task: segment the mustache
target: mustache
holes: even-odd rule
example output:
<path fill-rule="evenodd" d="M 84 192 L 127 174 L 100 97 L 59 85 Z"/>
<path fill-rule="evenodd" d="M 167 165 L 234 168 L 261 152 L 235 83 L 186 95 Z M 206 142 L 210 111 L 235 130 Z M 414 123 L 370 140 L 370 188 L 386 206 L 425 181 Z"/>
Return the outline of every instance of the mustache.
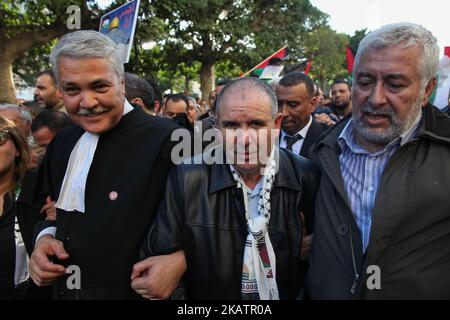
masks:
<path fill-rule="evenodd" d="M 369 114 L 373 116 L 383 116 L 391 118 L 394 116 L 394 112 L 391 106 L 388 105 L 383 107 L 375 107 L 369 103 L 367 103 L 363 105 L 363 106 L 360 110 L 360 114 Z"/>
<path fill-rule="evenodd" d="M 93 115 L 102 113 L 108 111 L 108 109 L 101 106 L 95 106 L 97 107 L 86 109 L 82 109 L 78 111 L 76 115 L 81 116 Z"/>

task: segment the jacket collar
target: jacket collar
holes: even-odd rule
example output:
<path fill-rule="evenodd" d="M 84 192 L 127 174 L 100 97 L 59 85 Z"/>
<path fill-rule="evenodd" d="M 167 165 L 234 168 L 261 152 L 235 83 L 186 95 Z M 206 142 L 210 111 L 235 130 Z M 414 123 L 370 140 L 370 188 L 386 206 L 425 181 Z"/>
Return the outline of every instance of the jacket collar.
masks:
<path fill-rule="evenodd" d="M 417 134 L 417 137 L 431 140 L 445 144 L 450 144 L 450 118 L 446 114 L 442 112 L 437 108 L 430 104 L 427 104 L 423 109 L 424 118 L 423 125 L 419 130 Z"/>
<path fill-rule="evenodd" d="M 301 191 L 298 181 L 294 178 L 297 176 L 284 149 L 279 149 L 279 167 L 275 177 L 274 183 L 274 187 L 280 187 L 292 189 L 297 191 Z M 232 175 L 228 164 L 217 164 L 215 163 L 211 165 L 210 183 L 209 192 L 214 193 L 224 189 L 232 187 L 236 187 L 236 183 Z"/>

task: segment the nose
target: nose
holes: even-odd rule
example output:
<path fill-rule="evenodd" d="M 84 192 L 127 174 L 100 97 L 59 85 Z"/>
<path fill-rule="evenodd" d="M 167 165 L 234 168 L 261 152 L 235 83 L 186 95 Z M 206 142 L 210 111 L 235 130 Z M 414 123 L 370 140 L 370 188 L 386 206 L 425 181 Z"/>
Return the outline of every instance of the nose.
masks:
<path fill-rule="evenodd" d="M 82 98 L 80 102 L 80 107 L 83 108 L 87 109 L 95 107 L 98 104 L 94 94 L 93 94 L 89 92 L 85 92 L 82 96 Z"/>
<path fill-rule="evenodd" d="M 287 103 L 285 102 L 279 101 L 278 104 L 279 112 L 281 112 L 283 116 L 283 118 L 287 117 L 289 115 Z"/>
<path fill-rule="evenodd" d="M 40 94 L 40 90 L 37 88 L 35 88 L 34 93 L 35 96 L 39 96 Z"/>
<path fill-rule="evenodd" d="M 385 105 L 387 102 L 386 98 L 385 89 L 382 83 L 381 82 L 377 82 L 372 91 L 370 94 L 369 101 L 374 107 L 381 106 Z"/>

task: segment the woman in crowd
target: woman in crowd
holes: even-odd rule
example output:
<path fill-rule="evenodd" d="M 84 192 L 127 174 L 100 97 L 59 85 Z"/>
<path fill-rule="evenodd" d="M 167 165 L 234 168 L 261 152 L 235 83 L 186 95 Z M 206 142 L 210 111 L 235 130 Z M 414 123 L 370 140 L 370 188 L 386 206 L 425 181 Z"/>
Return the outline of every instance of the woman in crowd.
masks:
<path fill-rule="evenodd" d="M 30 162 L 30 150 L 27 142 L 12 122 L 0 116 L 0 299 L 18 299 L 23 297 L 28 277 L 28 258 L 27 253 L 17 220 L 16 213 L 16 200 L 20 192 L 21 181 L 24 177 Z"/>

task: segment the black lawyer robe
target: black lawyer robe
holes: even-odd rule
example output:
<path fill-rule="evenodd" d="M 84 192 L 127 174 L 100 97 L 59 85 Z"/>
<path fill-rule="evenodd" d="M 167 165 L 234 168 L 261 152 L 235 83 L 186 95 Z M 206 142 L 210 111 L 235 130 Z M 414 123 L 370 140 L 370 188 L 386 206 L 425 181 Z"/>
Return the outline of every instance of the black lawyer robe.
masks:
<path fill-rule="evenodd" d="M 54 297 L 60 299 L 128 299 L 137 297 L 131 287 L 130 278 L 133 264 L 139 261 L 139 250 L 146 234 L 153 220 L 155 212 L 165 189 L 166 178 L 171 167 L 170 152 L 175 143 L 170 141 L 171 132 L 178 127 L 171 121 L 149 116 L 140 110 L 135 109 L 122 117 L 114 128 L 100 136 L 87 179 L 85 194 L 85 213 L 57 211 L 57 229 L 56 238 L 63 242 L 64 246 L 70 257 L 66 260 L 59 262 L 66 266 L 75 265 L 79 267 L 81 272 L 81 290 L 67 288 L 67 278 L 62 278 L 54 285 Z M 65 130 L 55 138 L 48 149 L 39 174 L 40 197 L 42 204 L 47 194 L 51 195 L 54 200 L 58 199 L 71 151 L 84 131 L 78 127 Z M 52 223 L 45 222 L 41 225 L 40 230 Z"/>

